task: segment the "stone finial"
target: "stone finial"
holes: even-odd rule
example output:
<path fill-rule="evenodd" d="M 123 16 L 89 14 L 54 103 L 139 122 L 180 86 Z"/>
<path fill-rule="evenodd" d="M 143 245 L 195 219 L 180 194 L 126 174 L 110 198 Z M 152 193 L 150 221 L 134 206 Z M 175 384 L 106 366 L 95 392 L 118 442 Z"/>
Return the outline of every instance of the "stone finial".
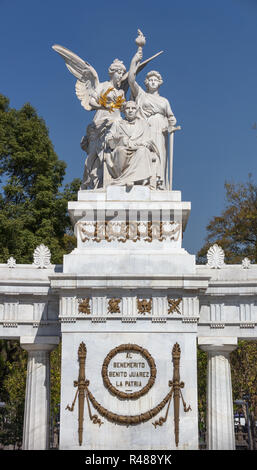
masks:
<path fill-rule="evenodd" d="M 210 247 L 207 253 L 207 266 L 214 269 L 219 269 L 225 265 L 224 260 L 225 254 L 223 250 L 219 245 L 215 244 L 214 245 Z"/>
<path fill-rule="evenodd" d="M 35 249 L 33 255 L 34 263 L 33 263 L 36 267 L 41 268 L 47 268 L 49 267 L 51 263 L 50 261 L 51 257 L 51 253 L 48 247 L 47 247 L 43 244 L 41 244 Z"/>
<path fill-rule="evenodd" d="M 249 269 L 251 264 L 251 262 L 249 258 L 245 257 L 242 261 L 242 265 L 243 269 Z"/>
<path fill-rule="evenodd" d="M 12 257 L 10 257 L 7 261 L 8 268 L 15 268 L 16 266 L 16 260 Z"/>

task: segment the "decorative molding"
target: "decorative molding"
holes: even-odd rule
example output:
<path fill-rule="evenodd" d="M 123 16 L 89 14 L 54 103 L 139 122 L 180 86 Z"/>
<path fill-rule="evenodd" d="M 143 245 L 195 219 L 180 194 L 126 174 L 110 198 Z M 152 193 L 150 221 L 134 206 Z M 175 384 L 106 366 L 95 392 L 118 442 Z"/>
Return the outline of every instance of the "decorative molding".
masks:
<path fill-rule="evenodd" d="M 223 250 L 219 245 L 215 244 L 214 245 L 210 247 L 207 253 L 207 257 L 208 263 L 207 261 L 207 266 L 214 269 L 221 269 L 224 265 L 225 264 L 224 261 L 225 254 Z"/>
<path fill-rule="evenodd" d="M 170 240 L 171 241 L 178 241 L 181 231 L 181 224 L 172 221 L 154 222 L 142 222 L 132 221 L 128 222 L 120 221 L 107 221 L 103 222 L 89 221 L 79 221 L 77 226 L 82 242 L 93 241 L 98 243 L 104 240 L 108 242 L 116 241 L 124 243 L 129 240 L 131 240 L 135 242 L 139 240 L 143 240 L 147 242 L 152 242 L 153 240 L 164 241 Z"/>
<path fill-rule="evenodd" d="M 5 328 L 9 328 L 9 327 L 13 328 L 17 328 L 18 327 L 18 323 L 17 322 L 13 322 L 12 321 L 8 322 L 3 322 L 3 327 Z"/>
<path fill-rule="evenodd" d="M 251 265 L 251 262 L 249 258 L 245 257 L 242 261 L 242 268 L 245 269 L 249 269 Z"/>
<path fill-rule="evenodd" d="M 108 312 L 111 313 L 121 313 L 120 309 L 120 305 L 121 299 L 119 298 L 110 298 L 108 302 Z"/>
<path fill-rule="evenodd" d="M 210 304 L 210 322 L 214 324 L 220 324 L 224 322 L 224 303 L 220 302 L 218 303 L 216 303 Z"/>
<path fill-rule="evenodd" d="M 168 405 L 165 418 L 161 417 L 152 424 L 156 427 L 166 422 L 172 397 L 174 401 L 174 425 L 175 441 L 177 448 L 179 443 L 179 428 L 180 412 L 179 407 L 181 398 L 185 412 L 191 411 L 191 407 L 186 405 L 181 389 L 185 386 L 184 382 L 180 381 L 180 347 L 177 342 L 172 349 L 173 373 L 173 379 L 169 383 L 170 390 L 159 404 L 153 408 L 143 413 L 136 415 L 120 415 L 105 408 L 97 401 L 89 389 L 90 382 L 86 378 L 86 369 L 85 365 L 87 352 L 85 344 L 82 341 L 78 349 L 79 371 L 78 380 L 74 381 L 74 387 L 78 387 L 71 406 L 67 405 L 65 408 L 72 412 L 74 409 L 76 401 L 78 397 L 78 434 L 79 444 L 81 447 L 83 439 L 84 405 L 86 397 L 88 408 L 89 418 L 95 424 L 101 425 L 104 424 L 97 415 L 91 415 L 90 402 L 98 413 L 112 423 L 129 426 L 130 425 L 137 425 L 148 421 L 158 415 L 166 405 Z M 144 349 L 137 345 L 121 345 L 111 351 L 107 356 L 104 361 L 102 372 L 103 377 L 107 378 L 108 389 L 111 390 L 112 385 L 109 386 L 107 372 L 109 355 L 118 349 L 132 347 L 140 348 L 140 352 L 144 352 L 149 359 L 152 373 L 151 377 L 153 384 L 155 380 L 156 370 L 155 364 L 150 354 Z M 141 396 L 134 396 L 133 399 L 137 399 Z M 148 383 L 146 387 L 152 388 Z M 129 397 L 123 397 L 126 399 Z"/>
<path fill-rule="evenodd" d="M 251 322 L 247 323 L 248 322 L 244 322 L 240 323 L 240 328 L 255 328 L 255 322 Z"/>
<path fill-rule="evenodd" d="M 15 261 L 14 257 L 10 257 L 7 261 L 8 268 L 15 268 L 16 266 L 16 259 Z"/>
<path fill-rule="evenodd" d="M 167 322 L 167 318 L 165 317 L 152 317 L 152 323 L 165 323 Z"/>
<path fill-rule="evenodd" d="M 121 319 L 122 322 L 125 323 L 135 323 L 137 322 L 137 318 L 135 317 L 127 317 L 123 316 Z"/>
<path fill-rule="evenodd" d="M 121 242 L 125 242 L 127 238 L 127 226 L 126 222 L 116 221 L 117 222 L 110 221 L 106 223 L 106 229 L 105 227 L 106 235 L 106 240 L 109 242 L 116 240 Z"/>
<path fill-rule="evenodd" d="M 166 240 L 168 239 L 177 241 L 179 237 L 181 228 L 181 225 L 178 223 L 174 222 L 170 222 L 166 221 L 167 222 L 162 222 L 161 227 L 162 233 L 162 237 L 165 241 Z"/>
<path fill-rule="evenodd" d="M 239 321 L 242 322 L 250 324 L 252 323 L 253 311 L 253 303 L 240 303 L 239 310 Z"/>
<path fill-rule="evenodd" d="M 78 305 L 78 309 L 79 313 L 87 314 L 87 315 L 91 314 L 90 303 L 90 298 L 85 298 L 83 299 L 78 299 L 79 304 Z"/>
<path fill-rule="evenodd" d="M 225 324 L 223 323 L 218 323 L 212 322 L 214 323 L 210 323 L 210 328 L 217 329 L 221 329 L 225 328 Z"/>
<path fill-rule="evenodd" d="M 107 321 L 106 317 L 102 317 L 98 316 L 100 317 L 95 316 L 97 317 L 92 317 L 91 320 L 93 323 L 105 323 Z"/>
<path fill-rule="evenodd" d="M 200 317 L 199 316 L 195 317 L 197 316 L 189 316 L 185 317 L 182 317 L 182 323 L 198 323 Z"/>
<path fill-rule="evenodd" d="M 51 253 L 48 247 L 47 247 L 43 244 L 41 244 L 35 249 L 33 255 L 34 262 L 33 265 L 39 268 L 48 268 L 51 264 L 50 259 L 51 261 Z"/>
<path fill-rule="evenodd" d="M 8 323 L 9 322 L 17 322 L 17 321 L 19 314 L 19 302 L 18 299 L 15 303 L 14 301 L 6 302 L 4 303 L 3 312 L 3 320 Z"/>
<path fill-rule="evenodd" d="M 145 299 L 139 300 L 141 299 L 137 299 L 137 305 L 138 313 L 145 315 L 146 313 L 150 313 L 152 308 L 152 298 L 148 299 L 150 300 Z"/>
<path fill-rule="evenodd" d="M 150 242 L 151 240 L 150 236 L 149 235 L 149 223 L 147 222 L 138 222 L 137 227 L 137 235 L 136 239 L 140 238 L 138 239 L 144 240 Z"/>
<path fill-rule="evenodd" d="M 181 310 L 180 312 L 179 306 L 182 301 L 182 298 L 175 299 L 169 298 L 168 299 L 167 298 L 169 306 L 167 314 L 177 313 L 181 315 Z"/>
<path fill-rule="evenodd" d="M 59 318 L 62 324 L 63 323 L 76 323 L 77 320 L 76 317 L 70 317 L 66 316 L 68 317 L 59 317 Z"/>

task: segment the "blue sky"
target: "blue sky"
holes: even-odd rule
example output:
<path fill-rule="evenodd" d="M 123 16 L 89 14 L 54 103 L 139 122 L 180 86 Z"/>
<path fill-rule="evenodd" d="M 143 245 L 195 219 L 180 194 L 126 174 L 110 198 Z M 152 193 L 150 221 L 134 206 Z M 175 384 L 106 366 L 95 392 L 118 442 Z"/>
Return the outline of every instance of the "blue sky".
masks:
<path fill-rule="evenodd" d="M 18 108 L 29 101 L 45 120 L 57 154 L 67 165 L 65 183 L 83 175 L 84 156 L 80 146 L 80 140 L 93 115 L 82 108 L 74 90 L 76 79 L 67 70 L 62 59 L 50 48 L 54 44 L 60 44 L 72 50 L 90 63 L 97 71 L 101 82 L 108 78 L 107 70 L 113 59 L 117 57 L 128 67 L 132 56 L 136 50 L 135 40 L 138 27 L 145 33 L 147 41 L 144 51 L 144 59 L 161 50 L 165 51 L 150 67 L 160 71 L 165 81 L 159 92 L 169 100 L 178 122 L 183 129 L 175 135 L 174 156 L 174 177 L 173 188 L 182 191 L 182 199 L 192 202 L 192 209 L 184 239 L 184 247 L 191 253 L 196 253 L 203 245 L 206 225 L 214 215 L 219 215 L 224 207 L 224 182 L 245 182 L 251 172 L 255 182 L 257 178 L 256 152 L 257 148 L 257 131 L 251 128 L 257 119 L 257 0 L 139 0 L 120 1 L 56 0 L 0 0 L 1 27 L 0 32 L 0 56 L 1 60 L 0 93 L 9 97 L 11 106 Z M 139 84 L 143 83 L 145 72 L 150 70 L 149 66 L 138 76 Z"/>

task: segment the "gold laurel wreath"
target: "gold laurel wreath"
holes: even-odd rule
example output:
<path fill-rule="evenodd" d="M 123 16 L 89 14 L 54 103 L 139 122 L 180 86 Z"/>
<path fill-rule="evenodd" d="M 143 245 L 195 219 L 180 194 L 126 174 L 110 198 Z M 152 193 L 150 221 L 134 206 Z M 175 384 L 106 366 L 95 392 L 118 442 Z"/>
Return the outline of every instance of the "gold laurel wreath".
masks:
<path fill-rule="evenodd" d="M 99 104 L 109 111 L 110 113 L 114 111 L 116 109 L 120 109 L 123 104 L 126 100 L 123 98 L 122 99 L 122 95 L 118 96 L 115 100 L 116 101 L 112 101 L 108 104 L 107 102 L 109 93 L 115 88 L 111 87 L 107 89 L 105 93 L 101 94 L 98 100 L 98 104 Z"/>

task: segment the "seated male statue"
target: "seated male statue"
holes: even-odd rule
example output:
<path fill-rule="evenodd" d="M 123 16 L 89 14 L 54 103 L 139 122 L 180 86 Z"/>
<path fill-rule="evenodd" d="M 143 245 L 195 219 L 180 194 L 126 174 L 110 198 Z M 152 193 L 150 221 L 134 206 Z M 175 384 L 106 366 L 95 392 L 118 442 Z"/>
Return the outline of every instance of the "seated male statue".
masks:
<path fill-rule="evenodd" d="M 149 125 L 146 120 L 138 116 L 138 105 L 133 101 L 129 101 L 125 103 L 123 111 L 126 119 L 121 119 L 113 123 L 105 139 L 106 145 L 109 150 L 109 154 L 106 159 L 106 163 L 109 173 L 111 174 L 112 180 L 110 184 L 132 186 L 135 184 L 144 185 L 149 185 L 151 189 L 156 189 L 156 181 L 159 175 L 156 175 L 156 168 L 160 166 L 155 164 L 159 157 L 158 150 L 152 140 L 151 142 Z"/>

